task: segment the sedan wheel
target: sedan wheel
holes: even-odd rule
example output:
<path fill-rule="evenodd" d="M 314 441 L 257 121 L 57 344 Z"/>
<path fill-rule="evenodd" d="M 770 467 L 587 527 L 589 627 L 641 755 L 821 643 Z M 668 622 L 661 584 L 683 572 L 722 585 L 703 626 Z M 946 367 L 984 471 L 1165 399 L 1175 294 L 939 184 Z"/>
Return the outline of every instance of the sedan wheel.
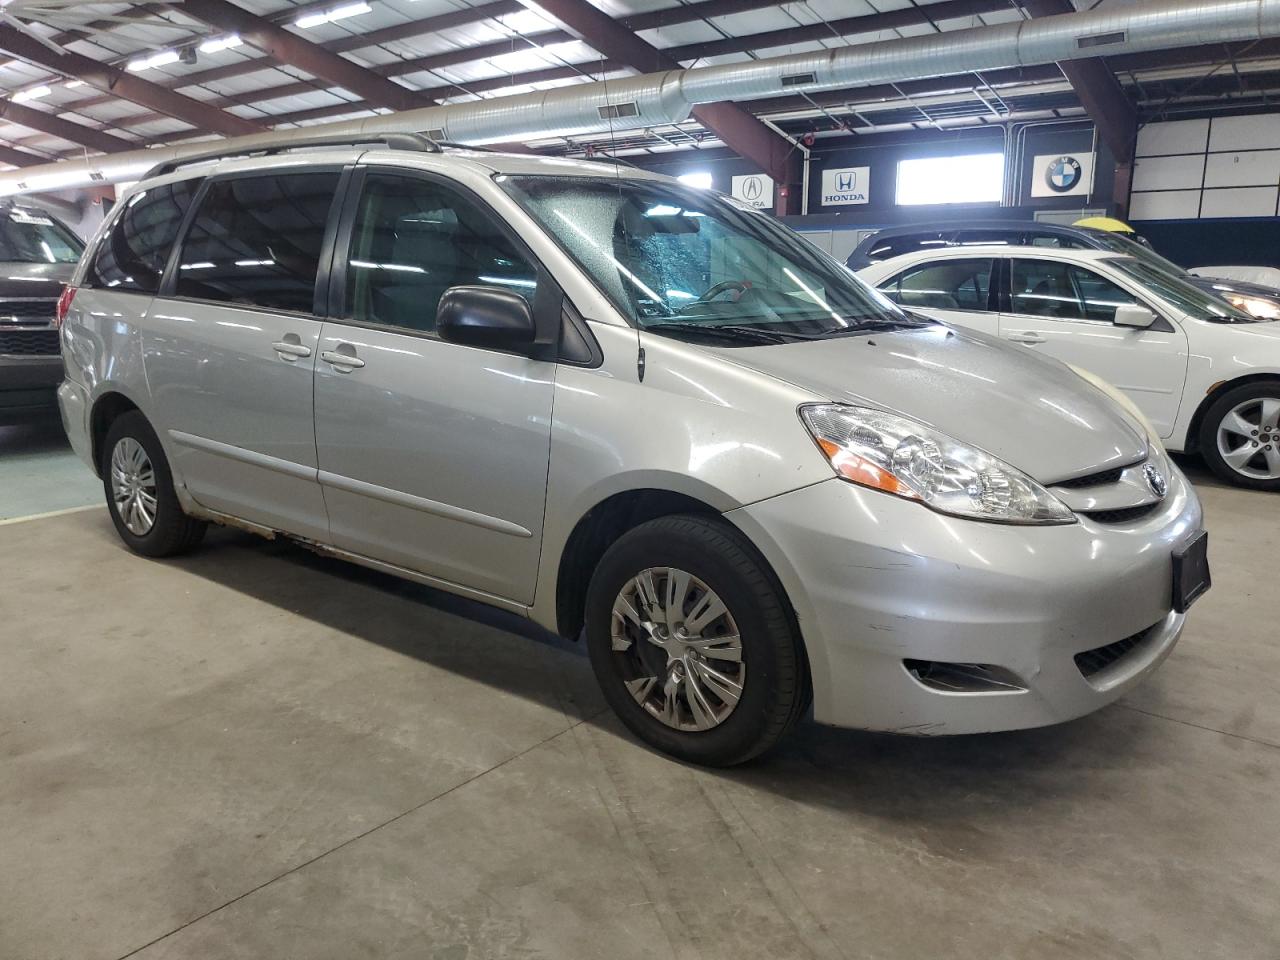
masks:
<path fill-rule="evenodd" d="M 638 705 L 669 728 L 684 731 L 705 731 L 722 724 L 732 713 L 740 700 L 746 675 L 741 636 L 733 616 L 719 596 L 700 579 L 681 569 L 652 566 L 625 583 L 612 605 L 611 642 L 625 686 Z"/>
<path fill-rule="evenodd" d="M 1235 405 L 1220 420 L 1217 433 L 1217 450 L 1224 463 L 1243 477 L 1260 481 L 1280 480 L 1280 397 L 1259 397 L 1247 399 Z"/>

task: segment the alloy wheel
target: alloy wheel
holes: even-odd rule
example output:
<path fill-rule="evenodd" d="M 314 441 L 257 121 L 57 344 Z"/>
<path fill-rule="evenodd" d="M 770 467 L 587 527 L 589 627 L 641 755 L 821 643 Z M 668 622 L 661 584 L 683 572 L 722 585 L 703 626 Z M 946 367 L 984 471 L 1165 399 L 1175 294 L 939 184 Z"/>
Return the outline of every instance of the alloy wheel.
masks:
<path fill-rule="evenodd" d="M 680 731 L 704 731 L 719 726 L 732 714 L 741 697 L 746 674 L 741 637 L 736 622 L 724 602 L 705 582 L 685 571 L 669 567 L 652 567 L 642 571 L 622 586 L 613 604 L 611 623 L 612 650 L 619 659 L 624 684 L 638 705 L 665 725 Z"/>
<path fill-rule="evenodd" d="M 144 447 L 134 438 L 126 436 L 120 439 L 113 449 L 110 463 L 112 496 L 117 514 L 128 531 L 135 536 L 141 537 L 150 532 L 155 523 L 158 505 L 154 467 Z"/>
<path fill-rule="evenodd" d="M 1218 452 L 1227 465 L 1242 476 L 1258 480 L 1280 479 L 1280 397 L 1261 397 L 1243 401 L 1227 413 L 1220 422 L 1217 433 Z"/>

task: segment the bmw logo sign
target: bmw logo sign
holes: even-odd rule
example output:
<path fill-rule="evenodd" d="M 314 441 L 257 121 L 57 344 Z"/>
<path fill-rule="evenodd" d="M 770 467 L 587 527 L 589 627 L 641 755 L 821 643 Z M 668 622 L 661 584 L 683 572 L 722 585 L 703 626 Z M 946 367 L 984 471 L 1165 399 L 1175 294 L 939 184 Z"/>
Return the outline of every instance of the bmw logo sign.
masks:
<path fill-rule="evenodd" d="M 1145 478 L 1153 493 L 1158 497 L 1163 498 L 1167 492 L 1167 481 L 1157 467 L 1150 463 L 1144 464 L 1143 473 Z"/>
<path fill-rule="evenodd" d="M 1055 192 L 1066 193 L 1073 189 L 1080 181 L 1082 174 L 1082 168 L 1080 162 L 1071 156 L 1063 155 L 1050 162 L 1046 170 L 1045 179 L 1049 188 Z"/>

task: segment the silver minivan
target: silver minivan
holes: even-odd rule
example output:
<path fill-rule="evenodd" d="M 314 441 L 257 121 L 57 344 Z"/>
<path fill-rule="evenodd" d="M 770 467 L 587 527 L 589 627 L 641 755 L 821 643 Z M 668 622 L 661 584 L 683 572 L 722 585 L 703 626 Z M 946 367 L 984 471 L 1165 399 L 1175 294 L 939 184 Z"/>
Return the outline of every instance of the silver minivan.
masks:
<path fill-rule="evenodd" d="M 100 475 L 118 534 L 138 554 L 164 557 L 194 547 L 210 522 L 293 538 L 314 549 L 517 612 L 566 637 L 583 636 L 608 703 L 639 738 L 678 757 L 707 764 L 737 764 L 772 746 L 810 706 L 818 722 L 885 731 L 941 735 L 1029 727 L 1075 718 L 1115 699 L 1153 670 L 1178 640 L 1187 608 L 1209 584 L 1201 506 L 1133 404 L 1087 373 L 903 311 L 768 215 L 661 176 L 598 163 L 447 149 L 422 138 L 394 135 L 381 144 L 297 144 L 159 166 L 127 194 L 93 240 L 60 306 L 66 377 L 59 394 L 64 424 L 76 450 Z"/>

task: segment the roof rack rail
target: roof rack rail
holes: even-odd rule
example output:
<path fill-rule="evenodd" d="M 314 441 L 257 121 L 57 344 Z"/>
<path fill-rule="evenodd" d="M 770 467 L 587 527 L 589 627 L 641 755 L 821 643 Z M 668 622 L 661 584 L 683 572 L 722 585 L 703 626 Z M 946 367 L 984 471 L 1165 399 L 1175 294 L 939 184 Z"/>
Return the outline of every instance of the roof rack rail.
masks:
<path fill-rule="evenodd" d="M 421 134 L 405 132 L 395 132 L 382 134 L 279 138 L 279 140 L 236 149 L 215 150 L 159 163 L 147 171 L 141 179 L 145 180 L 170 173 L 184 166 L 212 160 L 254 155 L 268 156 L 298 149 L 380 143 L 390 149 L 432 153 L 442 152 L 440 144 Z"/>
<path fill-rule="evenodd" d="M 446 139 L 434 139 L 431 141 L 441 148 L 482 152 L 497 153 L 502 152 L 491 147 L 480 145 L 474 145 Z"/>

